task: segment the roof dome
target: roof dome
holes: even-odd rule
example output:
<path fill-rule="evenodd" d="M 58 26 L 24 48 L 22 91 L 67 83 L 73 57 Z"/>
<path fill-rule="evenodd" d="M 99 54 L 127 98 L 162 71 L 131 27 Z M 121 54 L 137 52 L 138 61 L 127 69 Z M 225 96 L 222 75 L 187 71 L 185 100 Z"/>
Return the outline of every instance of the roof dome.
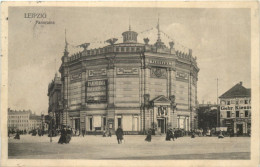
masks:
<path fill-rule="evenodd" d="M 123 37 L 123 43 L 137 43 L 137 35 L 139 34 L 133 31 L 131 31 L 131 26 L 129 26 L 129 31 L 124 32 L 122 33 Z"/>

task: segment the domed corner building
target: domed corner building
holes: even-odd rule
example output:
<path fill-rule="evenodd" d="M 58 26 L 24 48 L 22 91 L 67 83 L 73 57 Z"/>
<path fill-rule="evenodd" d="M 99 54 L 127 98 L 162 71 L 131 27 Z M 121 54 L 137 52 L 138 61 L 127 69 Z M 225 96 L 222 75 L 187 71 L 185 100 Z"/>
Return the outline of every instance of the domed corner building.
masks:
<path fill-rule="evenodd" d="M 175 50 L 173 41 L 169 43 L 170 49 L 161 41 L 159 27 L 158 30 L 158 38 L 155 44 L 149 44 L 149 39 L 145 38 L 143 43 L 138 43 L 137 39 L 138 33 L 130 30 L 122 33 L 123 43 L 115 43 L 117 39 L 113 38 L 107 41 L 110 45 L 100 48 L 88 50 L 89 42 L 81 46 L 85 49 L 81 52 L 70 56 L 66 45 L 60 69 L 62 85 L 61 94 L 63 100 L 62 123 L 78 130 L 86 130 L 87 134 L 95 133 L 109 129 L 114 132 L 120 125 L 126 134 L 142 134 L 150 128 L 155 128 L 158 133 L 165 133 L 168 127 L 179 128 L 188 131 L 197 127 L 197 115 L 196 111 L 197 91 L 197 84 L 199 68 L 197 67 L 196 58 L 192 58 L 192 49 L 187 53 L 180 52 Z"/>

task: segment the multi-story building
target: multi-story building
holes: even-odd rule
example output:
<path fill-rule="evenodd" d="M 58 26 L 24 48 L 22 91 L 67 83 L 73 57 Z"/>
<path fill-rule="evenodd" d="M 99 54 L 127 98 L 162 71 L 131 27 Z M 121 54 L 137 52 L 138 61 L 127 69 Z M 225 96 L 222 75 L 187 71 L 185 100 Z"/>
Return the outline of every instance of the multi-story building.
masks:
<path fill-rule="evenodd" d="M 56 73 L 54 78 L 50 84 L 49 83 L 48 89 L 49 103 L 48 114 L 50 117 L 51 118 L 49 122 L 51 128 L 52 127 L 54 129 L 61 128 L 62 122 L 61 116 L 62 112 L 61 90 L 62 87 L 61 78 L 57 76 L 59 75 Z"/>
<path fill-rule="evenodd" d="M 28 131 L 29 127 L 28 129 L 29 123 L 29 117 L 31 113 L 30 109 L 29 111 L 22 110 L 22 111 L 11 110 L 9 107 L 8 109 L 8 130 L 24 130 Z"/>
<path fill-rule="evenodd" d="M 42 117 L 38 115 L 32 114 L 31 114 L 29 118 L 29 127 L 28 125 L 29 129 L 30 130 L 37 129 L 41 129 L 42 128 L 42 124 L 43 120 L 42 122 Z"/>
<path fill-rule="evenodd" d="M 160 36 L 159 23 L 158 25 L 158 38 L 155 44 L 149 44 L 149 38 L 145 38 L 143 43 L 139 43 L 137 40 L 138 33 L 130 29 L 123 33 L 123 43 L 116 43 L 117 39 L 113 38 L 106 41 L 110 44 L 102 48 L 88 49 L 89 43 L 82 44 L 83 51 L 69 56 L 67 45 L 67 41 L 60 69 L 62 86 L 61 93 L 61 97 L 63 100 L 63 109 L 62 113 L 63 125 L 68 125 L 76 129 L 84 129 L 88 132 L 103 130 L 107 128 L 114 130 L 121 126 L 126 133 L 138 133 L 143 132 L 155 126 L 159 132 L 164 133 L 168 127 L 183 129 L 187 131 L 197 128 L 197 115 L 196 111 L 197 93 L 197 82 L 199 69 L 190 49 L 188 53 L 184 53 L 174 49 L 174 42 L 170 42 L 168 48 L 161 40 Z"/>
<path fill-rule="evenodd" d="M 34 114 L 29 110 L 25 111 L 26 110 L 11 110 L 9 107 L 8 109 L 8 130 L 26 130 L 27 132 L 33 129 L 43 128 L 42 127 L 42 117 Z"/>
<path fill-rule="evenodd" d="M 250 133 L 251 127 L 251 89 L 246 88 L 242 85 L 242 81 L 234 86 L 218 98 L 220 98 L 220 123 L 222 127 L 227 127 L 229 132 L 233 133 L 236 135 L 245 135 L 249 133 Z"/>

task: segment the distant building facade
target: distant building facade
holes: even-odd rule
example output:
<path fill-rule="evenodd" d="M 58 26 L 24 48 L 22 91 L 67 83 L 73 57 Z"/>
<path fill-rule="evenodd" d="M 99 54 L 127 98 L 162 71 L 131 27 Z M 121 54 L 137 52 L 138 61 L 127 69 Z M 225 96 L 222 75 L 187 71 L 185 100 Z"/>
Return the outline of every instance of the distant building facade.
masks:
<path fill-rule="evenodd" d="M 33 129 L 43 128 L 42 127 L 42 120 L 41 116 L 40 116 L 33 114 L 32 113 L 30 110 L 24 111 L 26 110 L 11 110 L 9 107 L 8 110 L 8 130 L 24 130 L 29 131 Z"/>
<path fill-rule="evenodd" d="M 23 110 L 21 111 L 11 110 L 9 107 L 8 109 L 8 130 L 28 130 L 29 128 L 30 123 L 29 118 L 29 117 L 31 113 L 31 111 L 27 111 Z"/>
<path fill-rule="evenodd" d="M 84 51 L 69 56 L 67 45 L 67 40 L 61 66 L 59 70 L 61 74 L 61 87 L 62 111 L 58 110 L 63 124 L 79 130 L 85 129 L 88 132 L 100 131 L 109 128 L 115 131 L 120 125 L 128 134 L 143 132 L 151 128 L 156 127 L 159 132 L 164 133 L 168 127 L 183 129 L 187 131 L 197 128 L 197 114 L 196 110 L 197 94 L 197 83 L 199 70 L 196 60 L 192 55 L 192 51 L 190 48 L 189 53 L 185 53 L 175 50 L 173 42 L 170 42 L 168 47 L 161 41 L 160 37 L 159 24 L 158 26 L 158 38 L 156 44 L 149 44 L 149 39 L 145 38 L 143 43 L 138 43 L 137 38 L 138 34 L 130 29 L 123 33 L 123 43 L 114 44 L 118 40 L 114 38 L 107 41 L 110 45 L 102 48 L 87 50 L 89 43 L 82 44 Z M 53 112 L 52 107 L 49 107 L 49 112 Z M 48 92 L 54 92 L 50 88 Z M 50 99 L 50 106 L 53 105 Z"/>
<path fill-rule="evenodd" d="M 242 81 L 234 86 L 222 95 L 219 97 L 220 101 L 220 123 L 222 127 L 227 127 L 229 131 L 233 133 L 238 136 L 241 135 L 245 135 L 251 132 L 251 89 L 246 88 L 242 85 Z"/>

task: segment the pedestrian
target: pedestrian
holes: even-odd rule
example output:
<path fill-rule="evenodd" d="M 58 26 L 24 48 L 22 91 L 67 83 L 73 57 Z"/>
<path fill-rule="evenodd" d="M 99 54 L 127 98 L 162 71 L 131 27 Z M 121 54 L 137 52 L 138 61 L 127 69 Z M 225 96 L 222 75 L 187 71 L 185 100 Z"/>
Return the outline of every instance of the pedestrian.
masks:
<path fill-rule="evenodd" d="M 20 135 L 19 131 L 17 131 L 15 136 L 14 139 L 16 139 L 20 140 Z"/>
<path fill-rule="evenodd" d="M 224 138 L 224 134 L 223 136 L 221 129 L 220 132 L 218 136 L 219 140 L 221 138 Z"/>
<path fill-rule="evenodd" d="M 152 136 L 152 129 L 149 129 L 147 135 L 145 139 L 146 140 L 144 141 L 151 142 L 152 138 L 151 134 Z"/>
<path fill-rule="evenodd" d="M 123 136 L 123 129 L 119 126 L 117 130 L 116 129 L 116 133 L 118 144 L 122 144 Z"/>
<path fill-rule="evenodd" d="M 190 133 L 192 133 L 191 136 L 191 138 L 195 138 L 195 134 L 194 130 Z"/>
<path fill-rule="evenodd" d="M 61 135 L 58 142 L 60 144 L 62 144 L 66 142 L 66 131 L 64 126 L 61 131 Z"/>
<path fill-rule="evenodd" d="M 109 130 L 108 137 L 112 137 L 112 134 L 110 128 Z"/>
<path fill-rule="evenodd" d="M 85 133 L 85 129 L 83 127 L 82 131 L 82 135 L 84 138 Z"/>
<path fill-rule="evenodd" d="M 70 142 L 71 138 L 71 131 L 68 127 L 66 130 L 65 137 L 66 135 L 66 139 L 65 143 L 68 144 Z"/>
<path fill-rule="evenodd" d="M 164 140 L 169 141 L 171 140 L 170 135 L 170 129 L 168 128 L 166 132 L 166 139 Z"/>

